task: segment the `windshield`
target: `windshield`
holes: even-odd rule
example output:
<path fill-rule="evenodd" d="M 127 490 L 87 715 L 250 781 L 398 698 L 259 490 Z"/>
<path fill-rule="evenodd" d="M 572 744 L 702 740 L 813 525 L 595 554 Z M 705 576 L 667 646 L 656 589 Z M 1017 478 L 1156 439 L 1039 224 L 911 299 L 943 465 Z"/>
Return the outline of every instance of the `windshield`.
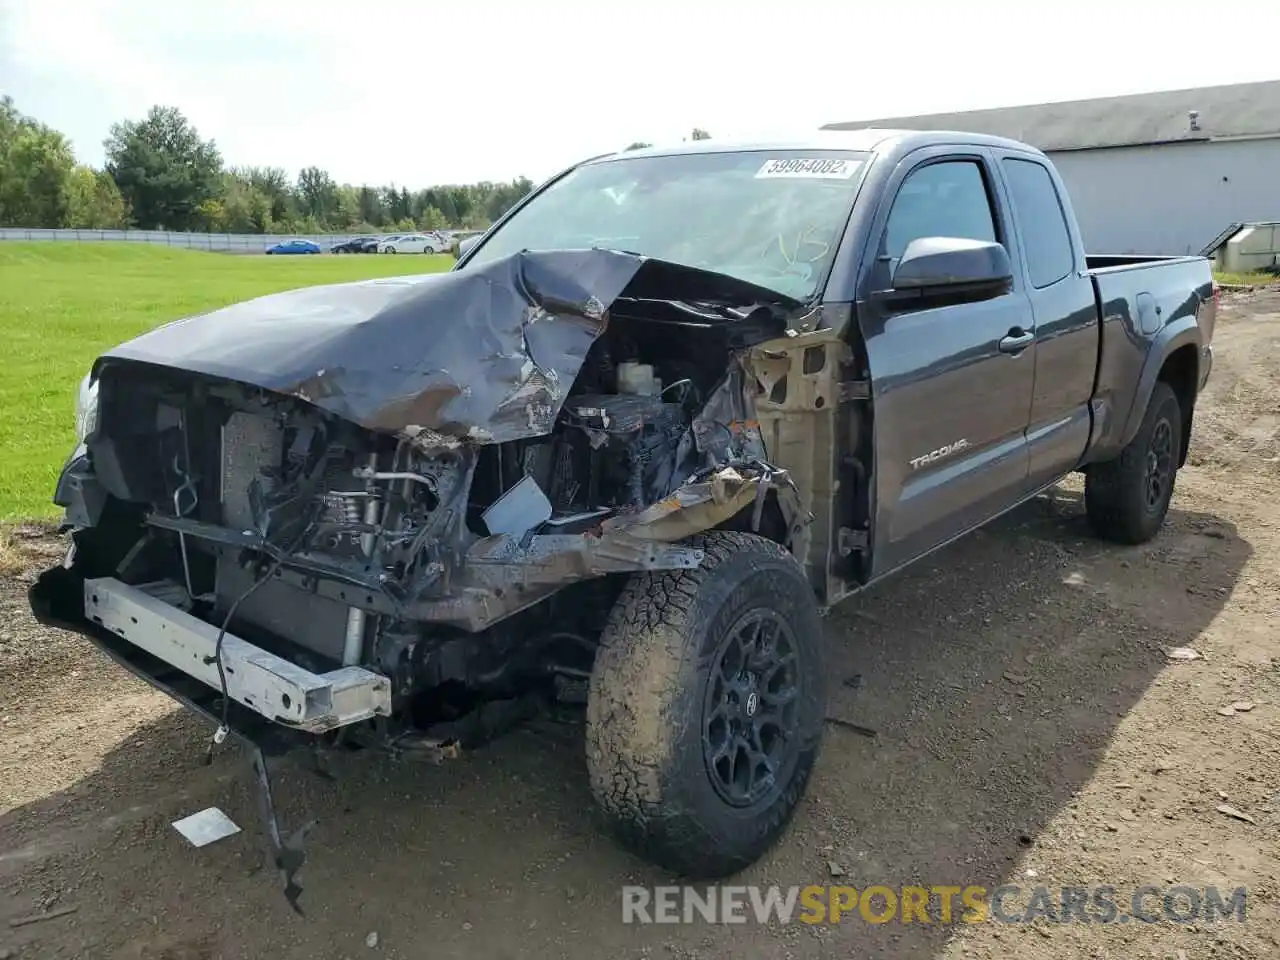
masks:
<path fill-rule="evenodd" d="M 615 249 L 723 273 L 805 301 L 815 295 L 824 283 L 853 202 L 867 154 L 831 150 L 759 151 L 624 157 L 581 165 L 531 199 L 474 251 L 464 266 L 485 263 L 526 250 L 578 249 L 596 247 Z"/>

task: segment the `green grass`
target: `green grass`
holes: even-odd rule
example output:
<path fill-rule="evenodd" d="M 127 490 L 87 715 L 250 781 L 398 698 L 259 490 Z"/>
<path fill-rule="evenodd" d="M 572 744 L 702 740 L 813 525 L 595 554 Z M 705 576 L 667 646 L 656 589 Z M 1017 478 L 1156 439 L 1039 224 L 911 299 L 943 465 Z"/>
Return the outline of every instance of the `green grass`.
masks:
<path fill-rule="evenodd" d="M 1236 273 L 1215 271 L 1214 278 L 1220 284 L 1255 286 L 1261 286 L 1275 284 L 1280 284 L 1280 275 L 1264 272 L 1256 272 Z"/>
<path fill-rule="evenodd" d="M 77 386 L 94 359 L 105 350 L 164 322 L 265 294 L 299 287 L 384 276 L 447 270 L 453 261 L 449 256 L 265 256 L 220 254 L 127 243 L 34 243 L 0 242 L 0 521 L 53 515 L 57 510 L 50 501 L 58 471 L 74 444 L 74 400 Z"/>

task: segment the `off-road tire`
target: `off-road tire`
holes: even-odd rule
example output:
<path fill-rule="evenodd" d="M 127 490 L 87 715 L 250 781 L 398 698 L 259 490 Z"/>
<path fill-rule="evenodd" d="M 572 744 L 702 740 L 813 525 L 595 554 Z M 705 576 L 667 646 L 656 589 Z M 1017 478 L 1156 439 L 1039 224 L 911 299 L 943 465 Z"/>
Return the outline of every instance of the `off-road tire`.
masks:
<path fill-rule="evenodd" d="M 1175 393 L 1166 382 L 1157 381 L 1142 422 L 1136 435 L 1114 460 L 1091 465 L 1086 471 L 1085 502 L 1087 516 L 1096 534 L 1103 539 L 1123 544 L 1136 545 L 1150 541 L 1160 530 L 1169 509 L 1181 454 L 1182 436 L 1182 411 Z M 1158 490 L 1152 494 L 1152 465 L 1164 463 Z"/>
<path fill-rule="evenodd" d="M 687 544 L 705 550 L 705 560 L 697 569 L 637 574 L 630 579 L 610 613 L 590 677 L 586 732 L 587 764 L 592 791 L 614 833 L 624 845 L 651 862 L 688 878 L 714 879 L 730 875 L 757 860 L 783 833 L 806 787 L 818 753 L 825 720 L 820 657 L 822 627 L 812 588 L 799 564 L 784 548 L 762 537 L 738 532 L 716 532 L 691 538 Z M 751 805 L 735 806 L 722 796 L 704 750 L 709 690 L 724 690 L 723 682 L 711 683 L 724 649 L 743 633 L 736 626 L 757 617 L 769 618 L 789 635 L 786 646 L 795 651 L 793 732 L 783 742 L 775 776 L 762 778 L 767 792 Z"/>

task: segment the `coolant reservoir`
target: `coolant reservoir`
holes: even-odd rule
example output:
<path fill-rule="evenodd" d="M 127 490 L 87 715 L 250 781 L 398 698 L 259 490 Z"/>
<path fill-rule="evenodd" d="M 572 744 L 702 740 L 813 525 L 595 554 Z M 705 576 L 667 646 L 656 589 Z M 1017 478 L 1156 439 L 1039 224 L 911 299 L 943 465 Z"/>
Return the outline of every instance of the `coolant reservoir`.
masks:
<path fill-rule="evenodd" d="M 654 369 L 652 365 L 633 362 L 624 362 L 619 364 L 617 368 L 618 384 L 618 392 L 624 394 L 653 396 L 661 393 L 661 382 L 654 374 Z"/>

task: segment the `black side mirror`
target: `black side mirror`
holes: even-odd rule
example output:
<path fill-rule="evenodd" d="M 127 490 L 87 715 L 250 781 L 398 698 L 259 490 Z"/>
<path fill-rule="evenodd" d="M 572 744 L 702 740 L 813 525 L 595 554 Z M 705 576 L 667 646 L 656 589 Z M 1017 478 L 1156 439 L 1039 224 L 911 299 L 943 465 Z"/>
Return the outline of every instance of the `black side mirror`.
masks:
<path fill-rule="evenodd" d="M 458 242 L 456 250 L 456 258 L 460 259 L 471 249 L 474 247 L 479 240 L 481 235 L 475 235 Z"/>
<path fill-rule="evenodd" d="M 1012 287 L 1013 275 L 1011 262 L 1004 246 L 998 243 L 953 237 L 927 237 L 914 240 L 908 245 L 893 272 L 890 294 L 894 300 L 921 297 L 968 300 L 990 299 L 1008 292 Z"/>

